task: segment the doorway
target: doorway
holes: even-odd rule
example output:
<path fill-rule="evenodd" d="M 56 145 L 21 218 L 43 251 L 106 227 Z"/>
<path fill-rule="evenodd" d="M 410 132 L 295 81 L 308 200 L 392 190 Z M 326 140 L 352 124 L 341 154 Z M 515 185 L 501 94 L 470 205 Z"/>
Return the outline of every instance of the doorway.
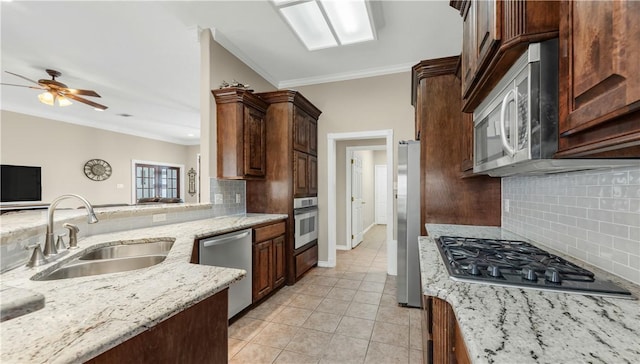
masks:
<path fill-rule="evenodd" d="M 382 130 L 342 133 L 328 133 L 327 138 L 327 184 L 328 188 L 327 211 L 327 237 L 328 257 L 327 261 L 322 261 L 318 262 L 318 266 L 331 267 L 335 267 L 336 263 L 337 230 L 336 227 L 337 223 L 336 214 L 337 209 L 336 192 L 337 188 L 336 181 L 336 177 L 337 171 L 336 166 L 337 142 L 342 141 L 372 139 L 383 139 L 386 152 L 386 164 L 388 172 L 393 169 L 394 151 L 393 129 Z M 387 218 L 386 238 L 387 246 L 387 273 L 393 275 L 397 275 L 397 242 L 393 239 L 394 223 L 393 218 Z M 393 173 L 387 173 L 386 217 L 393 217 L 393 202 L 391 199 L 393 195 Z M 350 209 L 346 210 L 350 215 Z"/>

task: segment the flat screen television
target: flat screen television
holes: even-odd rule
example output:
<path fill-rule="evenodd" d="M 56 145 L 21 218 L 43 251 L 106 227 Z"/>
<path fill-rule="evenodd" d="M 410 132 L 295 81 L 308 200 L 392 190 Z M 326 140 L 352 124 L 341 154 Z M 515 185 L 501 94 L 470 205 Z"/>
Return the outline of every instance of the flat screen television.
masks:
<path fill-rule="evenodd" d="M 16 202 L 41 201 L 42 197 L 41 174 L 41 167 L 8 165 L 2 164 L 0 167 L 0 181 L 1 185 L 0 198 L 1 202 Z"/>

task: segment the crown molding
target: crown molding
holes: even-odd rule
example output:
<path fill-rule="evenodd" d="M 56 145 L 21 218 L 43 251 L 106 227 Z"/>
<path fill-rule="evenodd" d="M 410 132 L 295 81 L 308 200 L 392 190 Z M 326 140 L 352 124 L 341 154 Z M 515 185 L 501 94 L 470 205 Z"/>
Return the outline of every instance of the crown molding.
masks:
<path fill-rule="evenodd" d="M 278 83 L 278 88 L 281 89 L 325 83 L 351 80 L 385 75 L 411 71 L 413 63 L 407 63 L 405 64 L 400 64 L 387 67 L 374 68 L 343 73 L 339 73 L 321 76 L 287 80 Z"/>

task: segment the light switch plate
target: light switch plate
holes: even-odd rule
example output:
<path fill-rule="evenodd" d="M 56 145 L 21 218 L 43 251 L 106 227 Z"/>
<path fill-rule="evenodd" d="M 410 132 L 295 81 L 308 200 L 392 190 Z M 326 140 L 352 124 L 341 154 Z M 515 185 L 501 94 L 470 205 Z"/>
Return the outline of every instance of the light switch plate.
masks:
<path fill-rule="evenodd" d="M 241 194 L 236 194 L 236 203 L 241 203 Z"/>
<path fill-rule="evenodd" d="M 507 212 L 508 213 L 510 209 L 510 201 L 509 199 L 505 199 L 504 202 L 504 208 L 505 212 Z"/>

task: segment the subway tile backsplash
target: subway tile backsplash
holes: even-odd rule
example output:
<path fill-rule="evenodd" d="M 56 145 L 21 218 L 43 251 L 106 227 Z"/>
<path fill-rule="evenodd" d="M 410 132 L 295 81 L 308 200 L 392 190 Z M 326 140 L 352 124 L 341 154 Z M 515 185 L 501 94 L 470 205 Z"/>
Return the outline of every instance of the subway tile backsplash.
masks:
<path fill-rule="evenodd" d="M 213 205 L 212 207 L 215 216 L 222 216 L 240 214 L 246 213 L 246 182 L 243 180 L 223 180 L 214 178 L 210 178 L 210 201 Z M 222 203 L 216 204 L 215 195 L 217 194 L 222 195 Z M 236 202 L 236 195 L 240 195 L 240 201 Z"/>
<path fill-rule="evenodd" d="M 537 176 L 521 176 L 502 178 L 502 227 L 554 249 L 587 262 L 640 285 L 640 160 L 638 166 L 632 167 L 574 172 Z"/>

